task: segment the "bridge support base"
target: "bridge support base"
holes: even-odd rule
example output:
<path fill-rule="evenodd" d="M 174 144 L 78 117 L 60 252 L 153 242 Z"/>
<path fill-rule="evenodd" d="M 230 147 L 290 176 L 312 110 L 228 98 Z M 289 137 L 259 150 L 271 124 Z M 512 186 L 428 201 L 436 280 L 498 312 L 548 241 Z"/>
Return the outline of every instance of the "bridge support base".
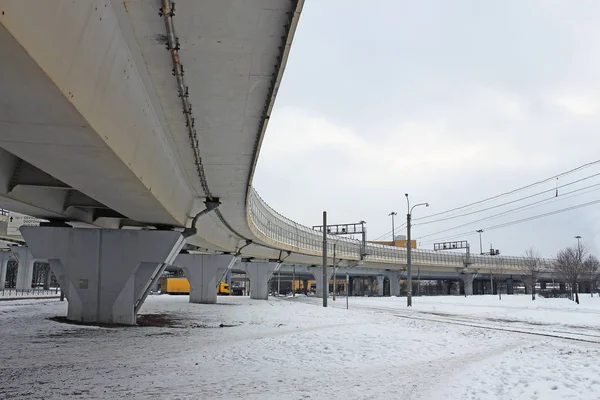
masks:
<path fill-rule="evenodd" d="M 22 227 L 21 231 L 34 257 L 47 259 L 68 300 L 68 319 L 80 322 L 135 325 L 135 312 L 143 303 L 152 278 L 163 269 L 164 264 L 171 264 L 185 242 L 183 237 L 179 232 L 167 231 L 91 229 L 55 227 Z"/>
<path fill-rule="evenodd" d="M 377 294 L 379 297 L 383 297 L 384 293 L 384 284 L 385 276 L 383 275 L 379 275 L 376 277 L 377 283 Z"/>
<path fill-rule="evenodd" d="M 8 270 L 8 264 L 11 259 L 11 253 L 6 251 L 2 251 L 4 252 L 0 252 L 0 290 L 4 289 L 6 284 L 6 278 Z"/>
<path fill-rule="evenodd" d="M 247 275 L 250 280 L 250 298 L 258 300 L 268 300 L 268 283 L 277 267 L 280 263 L 270 262 L 248 262 L 245 267 Z"/>
<path fill-rule="evenodd" d="M 395 272 L 391 272 L 387 275 L 390 281 L 390 296 L 400 297 L 400 277 L 399 273 Z"/>
<path fill-rule="evenodd" d="M 461 274 L 461 277 L 464 284 L 464 292 L 465 296 L 468 296 L 473 295 L 473 282 L 474 278 L 473 274 L 472 274 L 464 273 L 466 274 Z"/>
<path fill-rule="evenodd" d="M 507 295 L 513 295 L 514 293 L 514 282 L 512 278 L 510 278 L 506 280 L 506 287 Z"/>
<path fill-rule="evenodd" d="M 190 284 L 190 303 L 215 304 L 217 301 L 217 280 L 220 279 L 230 266 L 235 260 L 235 256 L 231 255 L 215 255 L 193 254 L 179 254 L 175 259 L 174 264 L 182 268 Z"/>
<path fill-rule="evenodd" d="M 333 269 L 328 268 L 327 273 L 327 282 L 325 287 L 323 284 L 323 276 L 322 267 L 314 267 L 309 269 L 315 279 L 316 283 L 316 297 L 321 298 L 323 297 L 323 293 L 324 287 L 328 293 L 329 286 L 329 282 L 333 274 Z"/>
<path fill-rule="evenodd" d="M 21 247 L 12 247 L 12 252 L 17 260 L 18 264 L 16 283 L 16 289 L 21 290 L 31 289 L 32 287 L 33 272 L 35 260 L 28 247 L 23 246 Z"/>

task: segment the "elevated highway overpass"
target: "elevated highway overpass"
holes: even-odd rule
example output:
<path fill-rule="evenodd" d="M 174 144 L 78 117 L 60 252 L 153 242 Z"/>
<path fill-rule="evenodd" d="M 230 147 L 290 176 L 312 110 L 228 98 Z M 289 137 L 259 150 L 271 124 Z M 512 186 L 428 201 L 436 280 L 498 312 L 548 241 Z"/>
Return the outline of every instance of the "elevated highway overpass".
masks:
<path fill-rule="evenodd" d="M 49 226 L 22 230 L 34 257 L 48 260 L 70 297 L 69 316 L 75 319 L 131 323 L 150 283 L 167 264 L 172 264 L 181 249 L 254 260 L 260 282 L 282 262 L 310 265 L 321 264 L 322 234 L 285 218 L 269 207 L 252 188 L 252 179 L 303 6 L 304 0 L 178 0 L 175 8 L 170 0 L 106 0 L 72 1 L 0 0 L 0 48 L 5 56 L 0 64 L 0 207 L 49 220 Z M 332 237 L 341 266 L 401 270 L 406 263 L 406 250 L 382 245 L 367 244 L 363 257 L 360 241 Z M 438 252 L 413 251 L 413 263 L 431 271 L 464 269 L 464 255 Z M 466 270 L 522 270 L 520 258 L 471 256 Z M 216 204 L 216 209 L 193 222 L 207 206 Z M 109 286 L 111 295 L 101 299 Z"/>

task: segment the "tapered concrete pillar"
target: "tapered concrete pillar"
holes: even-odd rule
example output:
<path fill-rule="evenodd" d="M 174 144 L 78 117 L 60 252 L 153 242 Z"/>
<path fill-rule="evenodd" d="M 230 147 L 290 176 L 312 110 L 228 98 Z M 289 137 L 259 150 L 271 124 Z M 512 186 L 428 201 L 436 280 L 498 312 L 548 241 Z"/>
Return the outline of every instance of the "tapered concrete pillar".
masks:
<path fill-rule="evenodd" d="M 379 275 L 376 277 L 377 283 L 377 295 L 381 297 L 384 295 L 384 279 L 385 279 L 384 275 Z"/>
<path fill-rule="evenodd" d="M 12 249 L 12 252 L 17 260 L 18 264 L 16 284 L 16 289 L 21 290 L 31 289 L 32 287 L 33 272 L 35 260 L 28 247 L 26 246 L 22 246 L 18 247 L 14 246 Z"/>
<path fill-rule="evenodd" d="M 9 262 L 12 258 L 12 253 L 8 251 L 4 251 L 0 252 L 0 290 L 4 289 L 6 284 L 6 277 L 8 270 L 8 264 Z"/>
<path fill-rule="evenodd" d="M 251 299 L 264 300 L 268 300 L 268 283 L 274 272 L 281 264 L 274 262 L 249 262 L 245 264 L 245 269 L 250 281 L 250 295 Z"/>
<path fill-rule="evenodd" d="M 364 295 L 363 294 L 362 287 L 363 286 L 362 281 L 363 278 L 359 276 L 354 278 L 355 284 L 355 295 L 360 296 Z"/>
<path fill-rule="evenodd" d="M 333 268 L 328 268 L 327 273 L 327 281 L 324 287 L 323 283 L 323 276 L 322 267 L 313 267 L 309 269 L 315 279 L 316 283 L 316 291 L 315 293 L 316 297 L 321 298 L 323 297 L 323 292 L 324 288 L 329 292 L 329 282 L 333 274 Z"/>
<path fill-rule="evenodd" d="M 221 278 L 237 259 L 234 255 L 216 255 L 194 254 L 179 254 L 174 261 L 174 265 L 182 268 L 190 284 L 190 303 L 213 304 L 217 302 L 217 280 Z"/>
<path fill-rule="evenodd" d="M 45 291 L 50 289 L 51 279 L 51 270 L 49 264 L 48 265 L 44 265 L 44 282 L 43 280 L 44 285 L 43 287 Z"/>
<path fill-rule="evenodd" d="M 135 325 L 135 314 L 143 302 L 151 282 L 164 268 L 165 264 L 171 264 L 186 241 L 179 232 L 151 230 L 119 230 L 52 227 L 22 227 L 21 232 L 35 258 L 47 259 L 68 300 L 68 319 L 83 322 Z"/>
<path fill-rule="evenodd" d="M 508 295 L 513 295 L 514 293 L 514 283 L 512 278 L 510 278 L 506 280 L 507 294 Z"/>
<path fill-rule="evenodd" d="M 388 277 L 390 281 L 390 296 L 399 297 L 400 297 L 400 276 L 398 272 L 388 272 Z"/>
<path fill-rule="evenodd" d="M 464 286 L 464 292 L 465 296 L 473 295 L 473 286 L 474 276 L 473 274 L 465 273 L 466 274 L 461 274 L 461 278 L 463 282 Z"/>
<path fill-rule="evenodd" d="M 450 280 L 446 280 L 445 282 L 444 280 L 445 288 L 445 294 L 447 295 L 451 295 L 452 286 L 452 282 Z"/>

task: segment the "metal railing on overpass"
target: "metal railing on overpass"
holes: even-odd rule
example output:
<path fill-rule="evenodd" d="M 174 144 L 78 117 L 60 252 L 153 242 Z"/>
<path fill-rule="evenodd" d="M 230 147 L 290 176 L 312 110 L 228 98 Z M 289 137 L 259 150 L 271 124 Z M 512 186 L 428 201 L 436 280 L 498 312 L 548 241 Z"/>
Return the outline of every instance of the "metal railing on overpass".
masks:
<path fill-rule="evenodd" d="M 318 256 L 322 255 L 323 238 L 322 233 L 295 222 L 283 216 L 270 207 L 259 195 L 254 188 L 250 188 L 248 200 L 248 214 L 254 233 L 262 240 L 281 249 L 303 254 Z M 413 265 L 449 267 L 463 268 L 466 262 L 470 268 L 479 268 L 491 270 L 524 270 L 526 258 L 522 257 L 479 255 L 470 254 L 467 261 L 467 255 L 453 252 L 415 249 L 411 253 Z M 365 255 L 362 259 L 366 262 L 380 263 L 398 265 L 406 264 L 407 249 L 386 245 L 367 243 L 363 246 L 362 241 L 354 239 L 328 235 L 328 254 L 332 255 L 335 243 L 336 258 L 347 260 L 361 260 L 361 254 Z M 542 270 L 551 271 L 553 261 L 549 259 L 542 259 Z"/>

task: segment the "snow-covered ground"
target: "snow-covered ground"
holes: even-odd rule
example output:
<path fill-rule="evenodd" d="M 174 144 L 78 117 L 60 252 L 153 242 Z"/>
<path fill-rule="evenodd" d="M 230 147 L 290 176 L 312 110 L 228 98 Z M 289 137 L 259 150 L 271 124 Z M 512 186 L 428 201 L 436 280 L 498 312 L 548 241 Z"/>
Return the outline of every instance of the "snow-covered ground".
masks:
<path fill-rule="evenodd" d="M 594 399 L 600 391 L 600 344 L 498 330 L 494 328 L 515 324 L 501 320 L 515 320 L 533 330 L 547 329 L 552 321 L 561 323 L 555 330 L 581 333 L 584 328 L 589 341 L 600 341 L 600 298 L 585 299 L 579 307 L 566 299 L 540 299 L 533 302 L 525 296 L 508 296 L 502 300 L 484 296 L 415 298 L 413 310 L 406 311 L 404 298 L 350 298 L 350 310 L 345 310 L 345 299 L 341 298 L 325 309 L 318 306 L 318 299 L 302 297 L 253 301 L 244 297 L 220 297 L 217 305 L 188 304 L 188 296 L 150 296 L 140 314 L 166 314 L 174 319 L 174 326 L 157 327 L 105 328 L 64 324 L 47 318 L 66 314 L 66 302 L 46 300 L 27 300 L 0 303 L 0 399 L 124 398 L 151 399 L 339 399 Z M 486 327 L 466 326 L 471 320 Z M 453 323 L 453 318 L 466 323 Z"/>

